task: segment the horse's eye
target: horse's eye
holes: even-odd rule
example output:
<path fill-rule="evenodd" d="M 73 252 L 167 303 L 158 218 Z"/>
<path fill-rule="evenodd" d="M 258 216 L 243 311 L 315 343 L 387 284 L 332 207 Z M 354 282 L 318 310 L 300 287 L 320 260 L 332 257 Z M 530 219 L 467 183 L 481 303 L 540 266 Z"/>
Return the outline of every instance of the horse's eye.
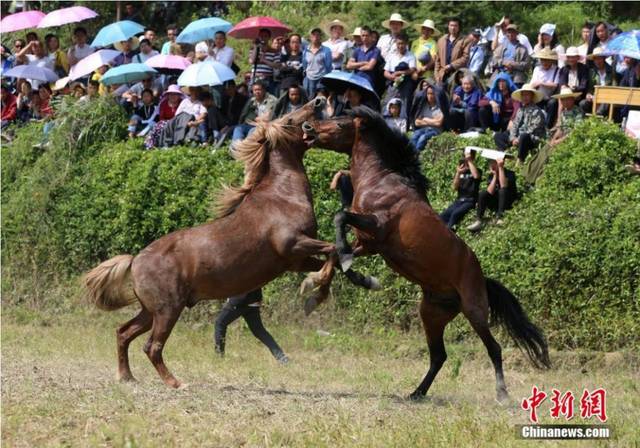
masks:
<path fill-rule="evenodd" d="M 286 124 L 291 125 L 293 124 L 293 121 L 290 117 L 288 120 L 288 123 Z"/>

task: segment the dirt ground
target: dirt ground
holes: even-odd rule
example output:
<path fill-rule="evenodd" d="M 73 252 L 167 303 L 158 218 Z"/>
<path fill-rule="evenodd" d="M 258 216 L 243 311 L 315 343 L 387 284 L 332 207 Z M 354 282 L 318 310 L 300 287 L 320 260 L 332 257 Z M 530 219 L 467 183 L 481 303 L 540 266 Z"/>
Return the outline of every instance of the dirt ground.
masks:
<path fill-rule="evenodd" d="M 122 384 L 115 381 L 115 327 L 135 312 L 131 309 L 109 314 L 90 311 L 52 318 L 32 313 L 2 310 L 2 446 L 10 447 L 87 446 L 109 447 L 166 446 L 324 446 L 397 447 L 420 446 L 530 446 L 533 442 L 517 439 L 515 425 L 528 423 L 528 413 L 520 408 L 520 401 L 530 394 L 533 384 L 550 394 L 552 388 L 575 393 L 577 415 L 570 423 L 596 423 L 580 418 L 578 401 L 583 389 L 607 389 L 607 415 L 613 438 L 604 442 L 585 441 L 543 442 L 548 446 L 638 446 L 640 442 L 640 361 L 637 353 L 599 353 L 553 352 L 553 370 L 537 371 L 528 364 L 520 352 L 510 347 L 504 350 L 506 379 L 512 399 L 504 405 L 494 400 L 494 377 L 489 359 L 479 341 L 448 344 L 449 358 L 425 401 L 414 403 L 405 399 L 426 372 L 427 355 L 424 337 L 418 333 L 402 334 L 384 330 L 364 332 L 311 320 L 304 325 L 272 326 L 271 330 L 292 360 L 286 367 L 276 363 L 242 323 L 235 323 L 229 330 L 227 357 L 220 359 L 213 352 L 211 325 L 177 323 L 164 354 L 169 368 L 189 386 L 179 391 L 165 388 L 141 349 L 145 336 L 138 338 L 131 346 L 132 369 L 139 382 Z M 544 423 L 559 423 L 549 418 L 549 399 L 538 409 Z"/>

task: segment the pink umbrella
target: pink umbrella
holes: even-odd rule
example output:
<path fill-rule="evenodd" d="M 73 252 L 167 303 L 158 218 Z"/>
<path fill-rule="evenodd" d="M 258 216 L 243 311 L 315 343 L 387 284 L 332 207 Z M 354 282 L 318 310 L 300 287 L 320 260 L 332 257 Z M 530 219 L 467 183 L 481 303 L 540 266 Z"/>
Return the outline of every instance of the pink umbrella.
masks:
<path fill-rule="evenodd" d="M 0 21 L 0 32 L 5 33 L 17 31 L 25 29 L 34 28 L 38 25 L 45 15 L 43 12 L 34 10 L 32 11 L 28 11 L 12 14 L 5 17 Z"/>
<path fill-rule="evenodd" d="M 151 67 L 160 69 L 179 70 L 183 70 L 187 68 L 191 63 L 188 59 L 180 56 L 174 55 L 164 55 L 161 54 L 154 56 L 145 61 L 145 64 Z"/>
<path fill-rule="evenodd" d="M 271 17 L 250 17 L 236 24 L 228 33 L 232 37 L 240 39 L 255 39 L 259 37 L 259 31 L 262 29 L 269 29 L 273 37 L 284 35 L 291 31 L 291 29 L 277 20 Z"/>
<path fill-rule="evenodd" d="M 46 15 L 38 25 L 38 28 L 44 28 L 56 26 L 60 26 L 65 24 L 74 23 L 93 18 L 99 15 L 96 12 L 88 8 L 81 6 L 74 6 L 53 11 Z"/>
<path fill-rule="evenodd" d="M 70 79 L 73 80 L 83 77 L 91 73 L 98 68 L 114 60 L 121 52 L 113 50 L 107 50 L 103 49 L 93 53 L 90 55 L 84 58 L 71 67 L 69 75 Z"/>

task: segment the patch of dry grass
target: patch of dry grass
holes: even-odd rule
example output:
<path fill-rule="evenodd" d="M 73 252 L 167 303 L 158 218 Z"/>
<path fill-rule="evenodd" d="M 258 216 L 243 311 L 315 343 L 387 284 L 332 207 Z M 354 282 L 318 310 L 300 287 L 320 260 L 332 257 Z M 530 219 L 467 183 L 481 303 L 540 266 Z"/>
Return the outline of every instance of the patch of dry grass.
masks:
<path fill-rule="evenodd" d="M 325 324 L 332 336 L 318 336 L 319 320 L 311 320 L 306 326 L 278 326 L 271 329 L 292 360 L 289 366 L 279 366 L 241 323 L 230 327 L 227 358 L 221 360 L 213 355 L 212 328 L 179 323 L 168 342 L 164 359 L 177 376 L 190 385 L 184 390 L 171 390 L 163 386 L 141 349 L 145 337 L 138 338 L 131 346 L 132 370 L 140 382 L 122 385 L 115 381 L 115 327 L 133 314 L 131 309 L 113 314 L 93 312 L 55 318 L 11 313 L 4 317 L 2 332 L 2 444 L 7 447 L 64 446 L 353 446 L 369 447 L 410 446 L 516 446 L 525 443 L 515 437 L 514 425 L 527 422 L 527 414 L 519 408 L 519 401 L 529 393 L 533 384 L 549 392 L 552 387 L 580 394 L 583 388 L 606 387 L 608 394 L 608 413 L 615 438 L 601 445 L 631 446 L 640 440 L 640 406 L 638 354 L 554 353 L 554 370 L 543 372 L 532 370 L 518 351 L 505 349 L 506 380 L 513 400 L 504 406 L 494 402 L 494 376 L 488 357 L 478 341 L 448 345 L 449 358 L 431 390 L 429 400 L 412 404 L 404 398 L 417 384 L 426 370 L 426 345 L 422 336 L 416 333 L 401 335 L 386 332 L 361 334 Z M 580 446 L 598 444 L 580 441 Z M 578 417 L 572 423 L 585 423 Z"/>

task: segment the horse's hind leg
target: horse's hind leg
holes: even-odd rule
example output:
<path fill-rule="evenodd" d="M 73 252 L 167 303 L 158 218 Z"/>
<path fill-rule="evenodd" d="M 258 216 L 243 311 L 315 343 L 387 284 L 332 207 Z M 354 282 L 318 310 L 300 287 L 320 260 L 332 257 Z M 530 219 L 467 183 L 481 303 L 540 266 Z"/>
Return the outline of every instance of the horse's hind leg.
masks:
<path fill-rule="evenodd" d="M 429 349 L 430 363 L 429 369 L 421 383 L 410 396 L 411 399 L 416 400 L 425 396 L 437 374 L 443 365 L 447 358 L 443 337 L 445 326 L 458 314 L 457 303 L 450 308 L 446 308 L 440 305 L 430 302 L 429 297 L 426 293 L 420 305 L 420 315 L 422 319 Z"/>
<path fill-rule="evenodd" d="M 164 363 L 162 353 L 164 345 L 180 315 L 183 307 L 178 307 L 174 308 L 164 308 L 153 314 L 153 324 L 152 333 L 144 348 L 145 352 L 161 378 L 166 385 L 175 388 L 179 388 L 181 384 L 171 373 Z"/>
<path fill-rule="evenodd" d="M 503 401 L 508 398 L 508 394 L 504 378 L 502 363 L 501 347 L 492 335 L 489 326 L 489 310 L 486 290 L 483 283 L 481 289 L 482 293 L 481 297 L 476 294 L 468 296 L 462 296 L 462 312 L 469 321 L 472 327 L 478 335 L 484 344 L 494 367 L 496 379 L 496 392 L 498 401 Z"/>
<path fill-rule="evenodd" d="M 150 329 L 152 325 L 152 316 L 144 306 L 138 315 L 118 328 L 116 332 L 117 341 L 118 363 L 118 373 L 117 378 L 121 381 L 135 381 L 130 369 L 128 354 L 128 349 L 130 344 L 136 337 Z"/>

